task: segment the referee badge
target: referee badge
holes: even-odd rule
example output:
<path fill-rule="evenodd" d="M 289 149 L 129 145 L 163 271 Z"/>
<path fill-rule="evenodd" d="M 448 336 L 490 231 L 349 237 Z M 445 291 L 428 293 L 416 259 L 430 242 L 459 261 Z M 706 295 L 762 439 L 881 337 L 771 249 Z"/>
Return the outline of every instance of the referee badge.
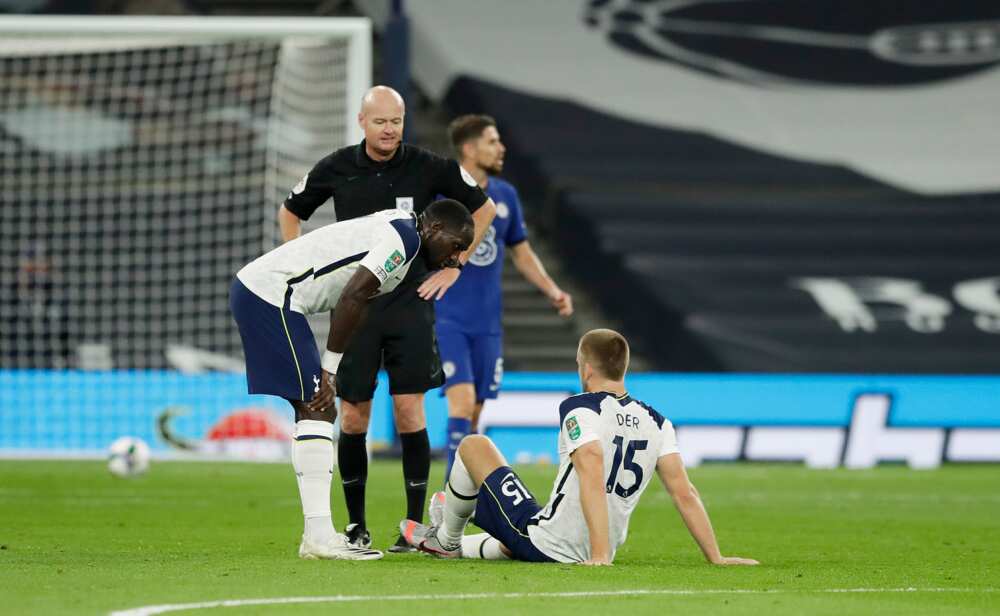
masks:
<path fill-rule="evenodd" d="M 412 214 L 413 210 L 413 197 L 396 197 L 396 208 L 405 212 Z"/>

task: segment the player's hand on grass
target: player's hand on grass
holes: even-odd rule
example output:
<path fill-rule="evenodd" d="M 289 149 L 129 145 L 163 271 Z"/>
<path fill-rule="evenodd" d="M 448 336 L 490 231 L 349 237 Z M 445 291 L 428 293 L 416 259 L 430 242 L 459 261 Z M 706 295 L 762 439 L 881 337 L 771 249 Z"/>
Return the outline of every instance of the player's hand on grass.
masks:
<path fill-rule="evenodd" d="M 422 299 L 431 301 L 440 299 L 451 286 L 456 282 L 460 275 L 460 270 L 454 267 L 447 267 L 435 272 L 424 281 L 417 290 L 418 294 Z"/>
<path fill-rule="evenodd" d="M 321 374 L 321 378 L 319 386 L 319 390 L 307 404 L 310 411 L 314 413 L 321 413 L 332 407 L 334 419 L 336 415 L 336 409 L 334 404 L 334 400 L 336 395 L 335 374 L 323 370 Z"/>
<path fill-rule="evenodd" d="M 713 564 L 722 565 L 760 565 L 759 561 L 753 559 L 738 557 L 727 557 L 723 556 L 721 559 Z"/>
<path fill-rule="evenodd" d="M 550 300 L 552 305 L 557 311 L 560 316 L 564 317 L 568 317 L 572 315 L 574 310 L 573 307 L 572 296 L 569 294 L 557 288 L 555 293 L 550 296 Z"/>
<path fill-rule="evenodd" d="M 580 562 L 579 565 L 590 566 L 613 566 L 609 557 L 600 557 L 598 558 L 591 558 L 585 561 Z"/>

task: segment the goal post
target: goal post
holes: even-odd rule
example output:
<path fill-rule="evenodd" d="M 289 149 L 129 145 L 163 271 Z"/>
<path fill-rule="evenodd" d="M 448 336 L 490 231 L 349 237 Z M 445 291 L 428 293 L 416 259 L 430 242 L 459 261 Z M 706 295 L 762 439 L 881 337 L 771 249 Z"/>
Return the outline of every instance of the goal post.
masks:
<path fill-rule="evenodd" d="M 332 151 L 362 139 L 356 117 L 364 91 L 371 85 L 372 59 L 371 24 L 366 18 L 0 16 L 0 454 L 52 455 L 101 452 L 115 438 L 128 433 L 149 440 L 155 452 L 206 450 L 204 440 L 212 433 L 216 450 L 257 440 L 273 453 L 286 425 L 267 414 L 288 418 L 284 402 L 248 396 L 239 370 L 242 348 L 228 309 L 228 286 L 237 269 L 277 243 L 276 209 L 289 190 L 316 161 Z M 331 207 L 317 215 L 320 223 L 332 220 Z"/>

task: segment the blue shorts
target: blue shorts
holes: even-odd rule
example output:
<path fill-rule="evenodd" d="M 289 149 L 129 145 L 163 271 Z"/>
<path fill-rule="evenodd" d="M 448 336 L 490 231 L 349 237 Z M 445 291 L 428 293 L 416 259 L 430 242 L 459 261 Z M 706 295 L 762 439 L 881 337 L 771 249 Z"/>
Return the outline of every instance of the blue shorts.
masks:
<path fill-rule="evenodd" d="M 527 531 L 528 523 L 542 508 L 514 471 L 507 465 L 495 470 L 486 478 L 479 491 L 476 506 L 474 523 L 498 540 L 512 552 L 515 559 L 530 562 L 557 562 L 542 552 L 532 543 Z"/>
<path fill-rule="evenodd" d="M 436 333 L 443 371 L 446 379 L 442 392 L 453 385 L 464 383 L 474 383 L 477 401 L 495 399 L 498 395 L 503 374 L 502 335 L 478 334 L 467 334 L 457 329 L 438 324 L 436 328 Z"/>
<path fill-rule="evenodd" d="M 292 400 L 309 401 L 318 390 L 321 368 L 320 358 L 314 335 L 303 314 L 274 306 L 251 292 L 237 277 L 232 284 L 230 294 L 230 306 L 242 339 L 246 363 L 248 390 L 249 394 L 269 394 Z"/>

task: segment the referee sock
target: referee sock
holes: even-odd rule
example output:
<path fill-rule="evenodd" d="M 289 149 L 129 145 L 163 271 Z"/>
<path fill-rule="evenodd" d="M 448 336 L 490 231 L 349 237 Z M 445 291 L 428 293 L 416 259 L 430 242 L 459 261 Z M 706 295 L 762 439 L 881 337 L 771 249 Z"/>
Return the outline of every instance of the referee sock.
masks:
<path fill-rule="evenodd" d="M 496 560 L 509 560 L 512 558 L 502 551 L 500 541 L 486 533 L 479 533 L 481 534 L 463 536 L 461 540 L 462 548 L 462 558 L 473 559 Z"/>
<path fill-rule="evenodd" d="M 430 445 L 427 430 L 423 429 L 416 432 L 399 434 L 402 448 L 402 458 L 403 472 L 407 503 L 407 513 L 406 518 L 422 523 L 430 466 Z"/>
<path fill-rule="evenodd" d="M 338 458 L 344 494 L 350 523 L 357 524 L 366 529 L 365 512 L 365 498 L 368 464 L 366 444 L 366 433 L 350 434 L 342 432 L 338 443 Z"/>
<path fill-rule="evenodd" d="M 449 417 L 447 424 L 448 444 L 448 452 L 447 465 L 445 475 L 445 481 L 446 485 L 454 462 L 458 447 L 463 438 L 469 434 L 471 427 L 471 420 L 466 418 L 454 417 Z"/>
<path fill-rule="evenodd" d="M 444 545 L 453 546 L 460 542 L 466 526 L 475 511 L 478 491 L 462 460 L 461 455 L 456 455 L 446 488 L 445 506 L 442 525 L 438 530 L 438 539 Z"/>
<path fill-rule="evenodd" d="M 311 542 L 322 545 L 333 539 L 335 531 L 333 525 L 330 504 L 330 490 L 333 468 L 333 424 L 328 422 L 309 420 L 303 420 L 296 423 L 294 440 L 291 448 L 293 468 L 296 475 L 305 523 L 305 534 Z"/>

